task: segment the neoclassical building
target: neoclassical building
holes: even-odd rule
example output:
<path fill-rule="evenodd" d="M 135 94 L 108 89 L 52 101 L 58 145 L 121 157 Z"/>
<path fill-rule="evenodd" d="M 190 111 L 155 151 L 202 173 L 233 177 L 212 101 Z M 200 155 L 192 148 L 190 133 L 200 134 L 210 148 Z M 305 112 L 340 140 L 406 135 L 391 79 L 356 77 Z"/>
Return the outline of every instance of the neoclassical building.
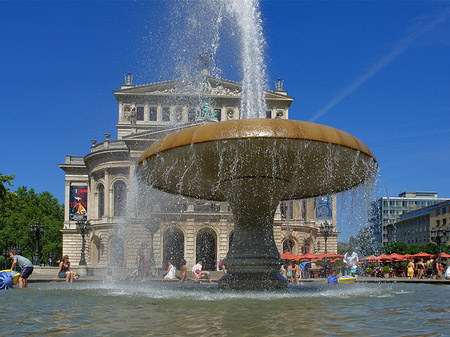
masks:
<path fill-rule="evenodd" d="M 63 233 L 63 255 L 68 254 L 74 262 L 80 259 L 82 239 L 76 228 L 76 221 L 90 220 L 91 229 L 86 238 L 86 260 L 90 268 L 103 268 L 109 266 L 135 268 L 138 249 L 142 250 L 155 269 L 165 268 L 169 259 L 178 264 L 183 257 L 187 262 L 188 268 L 203 258 L 205 270 L 215 270 L 219 261 L 226 256 L 230 241 L 233 237 L 233 218 L 227 203 L 197 200 L 163 193 L 139 184 L 136 171 L 138 158 L 149 145 L 168 134 L 190 126 L 241 118 L 239 109 L 242 87 L 240 83 L 211 76 L 206 68 L 196 77 L 185 80 L 169 81 L 134 86 L 133 77 L 129 72 L 125 77 L 125 83 L 114 94 L 118 104 L 117 139 L 113 140 L 108 133 L 103 141 L 91 140 L 90 152 L 82 156 L 67 155 L 64 164 L 58 165 L 65 171 L 65 217 Z M 275 215 L 274 228 L 275 239 L 280 253 L 287 251 L 297 254 L 309 252 L 318 253 L 325 251 L 325 241 L 318 227 L 326 220 L 336 226 L 336 197 L 332 195 L 319 198 L 281 202 Z M 288 95 L 279 79 L 275 84 L 275 90 L 265 92 L 267 108 L 265 118 L 288 118 L 290 106 L 294 98 Z M 338 232 L 334 231 L 327 241 L 327 252 L 336 252 Z"/>

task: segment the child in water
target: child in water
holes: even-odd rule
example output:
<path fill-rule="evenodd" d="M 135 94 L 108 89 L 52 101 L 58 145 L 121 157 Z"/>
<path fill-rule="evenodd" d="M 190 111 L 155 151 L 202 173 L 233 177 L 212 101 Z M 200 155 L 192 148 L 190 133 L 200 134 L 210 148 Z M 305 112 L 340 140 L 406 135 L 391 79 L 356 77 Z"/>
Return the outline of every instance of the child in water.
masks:
<path fill-rule="evenodd" d="M 19 277 L 19 288 L 27 288 L 28 284 L 27 280 L 30 275 L 32 274 L 33 270 L 33 266 L 32 262 L 28 259 L 20 255 L 18 255 L 19 251 L 16 249 L 11 249 L 9 252 L 10 257 L 13 261 L 11 267 L 11 272 L 13 271 L 16 264 L 20 265 L 19 266 L 22 270 Z"/>

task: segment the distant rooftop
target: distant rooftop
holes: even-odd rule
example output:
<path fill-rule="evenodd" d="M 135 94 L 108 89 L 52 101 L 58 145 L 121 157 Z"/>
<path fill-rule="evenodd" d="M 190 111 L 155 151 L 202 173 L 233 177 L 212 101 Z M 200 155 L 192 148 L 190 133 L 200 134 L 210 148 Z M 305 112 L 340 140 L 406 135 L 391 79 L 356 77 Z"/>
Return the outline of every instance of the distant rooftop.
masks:
<path fill-rule="evenodd" d="M 417 191 L 406 191 L 399 194 L 398 197 L 409 198 L 417 198 L 421 197 L 432 198 L 438 198 L 438 192 Z"/>

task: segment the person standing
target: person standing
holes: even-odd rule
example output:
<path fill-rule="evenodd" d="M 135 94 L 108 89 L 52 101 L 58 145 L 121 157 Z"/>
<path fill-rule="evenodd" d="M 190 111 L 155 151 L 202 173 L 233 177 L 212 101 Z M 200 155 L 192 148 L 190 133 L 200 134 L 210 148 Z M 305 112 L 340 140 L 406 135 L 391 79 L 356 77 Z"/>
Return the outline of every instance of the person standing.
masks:
<path fill-rule="evenodd" d="M 348 270 L 353 276 L 356 274 L 357 270 L 357 264 L 359 260 L 358 253 L 354 252 L 352 247 L 349 247 L 347 252 L 346 252 L 344 256 L 343 261 L 346 266 L 346 274 L 348 274 Z"/>
<path fill-rule="evenodd" d="M 450 266 L 448 266 L 445 272 L 445 275 L 444 276 L 446 280 L 450 280 Z"/>
<path fill-rule="evenodd" d="M 415 268 L 414 263 L 412 258 L 408 264 L 407 269 L 407 275 L 408 279 L 412 279 L 414 276 L 414 274 Z"/>
<path fill-rule="evenodd" d="M 33 270 L 33 266 L 32 262 L 28 259 L 20 255 L 18 255 L 19 251 L 16 249 L 11 249 L 9 252 L 9 256 L 13 261 L 11 267 L 11 273 L 17 264 L 22 270 L 19 277 L 19 288 L 27 288 L 28 284 L 27 280 L 30 275 L 32 274 Z"/>
<path fill-rule="evenodd" d="M 423 276 L 425 271 L 425 264 L 423 262 L 423 258 L 420 258 L 418 263 L 417 264 L 416 269 L 417 267 L 417 277 L 418 279 L 422 279 Z"/>

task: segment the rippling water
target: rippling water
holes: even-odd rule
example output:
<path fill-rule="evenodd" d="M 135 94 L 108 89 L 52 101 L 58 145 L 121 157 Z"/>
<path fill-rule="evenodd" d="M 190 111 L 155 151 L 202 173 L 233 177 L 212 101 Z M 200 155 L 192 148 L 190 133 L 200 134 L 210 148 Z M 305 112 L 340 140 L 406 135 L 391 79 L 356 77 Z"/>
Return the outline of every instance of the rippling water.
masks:
<path fill-rule="evenodd" d="M 182 288 L 175 284 L 166 287 L 162 285 L 111 283 L 75 283 L 71 285 L 59 282 L 30 284 L 29 288 L 24 290 L 13 290 L 0 292 L 0 336 L 26 335 L 158 336 L 355 336 L 449 336 L 450 288 L 445 286 L 422 284 L 359 284 L 330 286 L 323 284 L 312 285 L 308 284 L 299 289 L 286 292 L 224 292 L 210 288 Z"/>

